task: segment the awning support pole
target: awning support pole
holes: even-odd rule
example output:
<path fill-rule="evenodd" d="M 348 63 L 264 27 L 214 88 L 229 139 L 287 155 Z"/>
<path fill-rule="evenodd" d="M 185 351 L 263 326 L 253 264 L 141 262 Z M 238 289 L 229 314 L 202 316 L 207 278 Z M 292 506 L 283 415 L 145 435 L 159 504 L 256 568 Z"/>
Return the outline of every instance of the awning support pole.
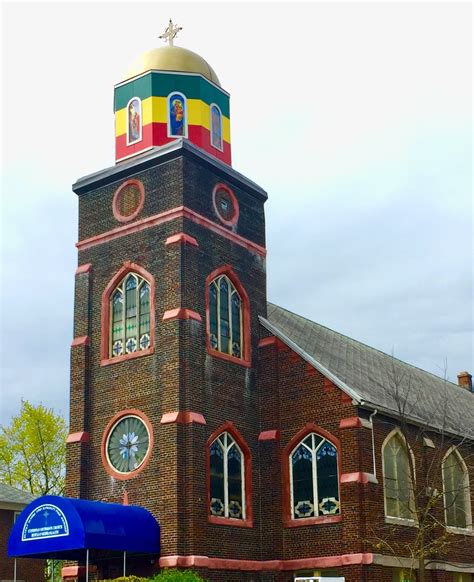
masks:
<path fill-rule="evenodd" d="M 15 557 L 14 562 L 14 582 L 18 581 L 17 580 L 17 561 Z"/>
<path fill-rule="evenodd" d="M 53 560 L 51 560 L 51 565 L 52 575 L 52 579 L 51 577 L 52 582 L 54 582 L 54 575 L 55 561 Z"/>
<path fill-rule="evenodd" d="M 89 582 L 89 549 L 86 549 L 86 582 Z"/>
<path fill-rule="evenodd" d="M 126 551 L 124 551 L 123 558 L 123 576 L 126 577 Z"/>

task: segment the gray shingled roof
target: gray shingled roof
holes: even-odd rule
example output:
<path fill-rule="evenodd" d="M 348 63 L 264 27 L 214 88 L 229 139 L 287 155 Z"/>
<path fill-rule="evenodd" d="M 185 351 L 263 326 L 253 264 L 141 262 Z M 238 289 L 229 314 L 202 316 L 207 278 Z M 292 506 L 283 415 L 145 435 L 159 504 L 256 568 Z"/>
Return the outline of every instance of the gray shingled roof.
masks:
<path fill-rule="evenodd" d="M 23 491 L 3 483 L 0 483 L 0 503 L 14 504 L 21 505 L 27 505 L 36 498 L 36 496 L 28 492 Z"/>
<path fill-rule="evenodd" d="M 269 303 L 267 319 L 261 317 L 260 321 L 264 327 L 298 353 L 308 362 L 324 374 L 362 406 L 392 415 L 399 416 L 400 408 L 404 408 L 404 415 L 413 421 L 452 433 L 474 438 L 474 394 L 463 388 L 323 326 Z"/>

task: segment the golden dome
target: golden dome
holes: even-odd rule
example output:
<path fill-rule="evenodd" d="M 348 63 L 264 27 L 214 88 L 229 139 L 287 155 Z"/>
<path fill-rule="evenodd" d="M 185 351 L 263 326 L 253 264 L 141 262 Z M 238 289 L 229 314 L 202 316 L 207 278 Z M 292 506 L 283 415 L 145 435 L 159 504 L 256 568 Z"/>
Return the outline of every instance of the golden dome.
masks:
<path fill-rule="evenodd" d="M 187 49 L 176 46 L 163 46 L 163 47 L 152 49 L 142 54 L 128 70 L 125 78 L 128 79 L 148 71 L 153 70 L 184 72 L 195 73 L 200 74 L 220 87 L 219 79 L 210 65 L 199 55 Z"/>

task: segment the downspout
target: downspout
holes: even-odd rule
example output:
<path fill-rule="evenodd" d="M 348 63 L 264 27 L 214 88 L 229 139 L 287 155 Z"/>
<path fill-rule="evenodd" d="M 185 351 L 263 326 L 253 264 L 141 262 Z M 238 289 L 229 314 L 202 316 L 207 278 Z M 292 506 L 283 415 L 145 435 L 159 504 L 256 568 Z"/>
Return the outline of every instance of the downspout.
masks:
<path fill-rule="evenodd" d="M 373 474 L 376 479 L 376 468 L 375 447 L 375 442 L 374 431 L 373 420 L 372 420 L 378 412 L 378 411 L 379 410 L 375 409 L 372 414 L 369 415 L 369 420 L 371 424 L 372 438 L 372 444 L 373 464 Z"/>

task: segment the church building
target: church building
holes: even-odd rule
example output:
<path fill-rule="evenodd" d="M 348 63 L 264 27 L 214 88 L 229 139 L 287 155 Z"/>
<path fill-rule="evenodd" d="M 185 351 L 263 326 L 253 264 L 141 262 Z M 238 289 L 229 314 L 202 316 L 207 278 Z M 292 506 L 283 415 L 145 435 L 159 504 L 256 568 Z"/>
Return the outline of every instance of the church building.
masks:
<path fill-rule="evenodd" d="M 474 507 L 474 398 L 471 375 L 464 371 L 455 385 L 267 301 L 266 273 L 265 190 L 232 167 L 229 95 L 211 66 L 200 56 L 173 43 L 177 30 L 171 23 L 165 35 L 169 44 L 143 54 L 114 89 L 116 165 L 79 179 L 73 186 L 79 202 L 78 267 L 75 276 L 74 331 L 71 352 L 70 432 L 67 444 L 67 497 L 146 508 L 160 526 L 160 551 L 158 555 L 136 552 L 127 556 L 128 574 L 150 575 L 164 568 L 192 568 L 209 581 L 289 582 L 298 577 L 331 577 L 351 582 L 413 582 L 421 567 L 428 582 L 472 582 L 474 571 L 474 537 L 472 511 Z M 90 580 L 122 575 L 121 557 L 90 551 Z M 426 531 L 422 500 L 435 499 L 436 525 Z M 64 567 L 63 580 L 84 580 L 84 562 Z M 433 469 L 431 485 L 418 490 Z M 425 547 L 419 544 L 420 531 L 424 533 Z"/>

